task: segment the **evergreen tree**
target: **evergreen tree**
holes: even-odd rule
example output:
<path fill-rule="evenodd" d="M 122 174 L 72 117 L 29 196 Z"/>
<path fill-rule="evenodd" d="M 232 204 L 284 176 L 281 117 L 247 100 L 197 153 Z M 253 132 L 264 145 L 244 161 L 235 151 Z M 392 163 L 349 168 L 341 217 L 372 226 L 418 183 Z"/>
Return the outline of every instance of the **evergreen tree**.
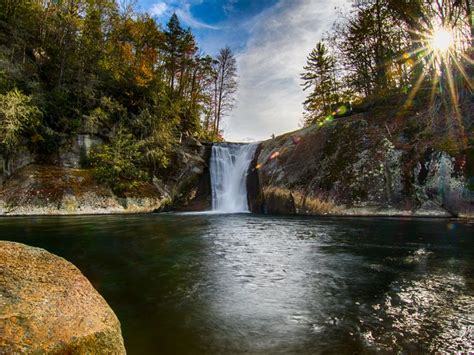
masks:
<path fill-rule="evenodd" d="M 333 112 L 338 101 L 337 83 L 335 77 L 335 62 L 333 57 L 329 55 L 324 43 L 318 42 L 307 58 L 307 64 L 304 68 L 304 72 L 301 75 L 303 90 L 312 90 L 304 103 L 306 114 L 306 123 L 313 123 L 329 114 Z"/>
<path fill-rule="evenodd" d="M 174 12 L 167 24 L 167 29 L 165 32 L 165 40 L 163 44 L 163 54 L 165 58 L 165 67 L 167 71 L 169 87 L 174 91 L 175 89 L 176 79 L 178 72 L 179 65 L 183 56 L 183 50 L 186 34 L 180 23 L 179 19 Z"/>

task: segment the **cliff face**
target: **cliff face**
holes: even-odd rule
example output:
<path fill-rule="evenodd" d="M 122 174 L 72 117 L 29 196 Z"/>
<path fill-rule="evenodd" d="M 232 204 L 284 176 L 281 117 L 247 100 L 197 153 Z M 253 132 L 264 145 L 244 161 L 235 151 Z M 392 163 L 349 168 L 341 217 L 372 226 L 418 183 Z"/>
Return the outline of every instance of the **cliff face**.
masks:
<path fill-rule="evenodd" d="M 32 164 L 20 169 L 9 178 L 0 189 L 0 215 L 38 215 L 49 214 L 53 215 L 86 214 L 131 213 L 139 213 L 150 212 L 160 209 L 167 199 L 154 184 L 147 184 L 134 194 L 120 197 L 114 195 L 111 189 L 96 182 L 90 170 L 39 165 Z"/>
<path fill-rule="evenodd" d="M 165 183 L 169 190 L 172 197 L 171 202 L 165 209 L 179 211 L 201 211 L 210 210 L 212 205 L 211 194 L 211 186 L 209 170 L 209 164 L 211 153 L 211 144 L 204 144 L 192 139 L 188 139 L 183 142 L 184 150 L 179 150 L 174 160 L 175 162 L 172 173 L 168 173 Z"/>
<path fill-rule="evenodd" d="M 393 131 L 386 123 L 369 122 L 364 116 L 358 115 L 348 118 L 339 119 L 321 126 L 314 125 L 261 143 L 253 168 L 257 172 L 249 182 L 249 186 L 258 185 L 257 192 L 250 195 L 252 211 L 274 214 L 373 215 L 406 216 L 473 217 L 474 207 L 474 192 L 472 188 L 472 151 L 465 151 L 454 156 L 433 148 L 429 141 L 409 145 L 406 130 Z"/>
<path fill-rule="evenodd" d="M 115 195 L 111 189 L 95 180 L 91 169 L 79 169 L 81 154 L 87 153 L 82 151 L 76 142 L 61 149 L 59 159 L 52 160 L 49 165 L 38 163 L 36 157 L 22 151 L 7 161 L 0 158 L 0 215 L 60 215 L 126 213 L 145 213 L 172 209 L 181 210 L 205 210 L 210 208 L 210 188 L 209 173 L 207 167 L 210 151 L 207 147 L 192 139 L 186 139 L 181 146 L 175 149 L 172 166 L 163 179 L 153 178 L 152 182 L 146 183 L 132 191 L 127 192 L 122 196 Z"/>

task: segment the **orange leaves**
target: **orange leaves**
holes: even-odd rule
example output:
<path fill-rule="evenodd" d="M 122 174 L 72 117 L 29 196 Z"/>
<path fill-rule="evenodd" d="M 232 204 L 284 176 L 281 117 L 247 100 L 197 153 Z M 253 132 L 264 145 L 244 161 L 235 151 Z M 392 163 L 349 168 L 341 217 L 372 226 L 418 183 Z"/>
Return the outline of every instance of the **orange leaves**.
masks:
<path fill-rule="evenodd" d="M 154 67 L 159 57 L 158 52 L 155 48 L 146 47 L 142 48 L 137 48 L 132 42 L 123 42 L 119 44 L 120 56 L 122 60 L 121 64 L 122 68 L 122 72 L 130 71 L 132 74 L 133 79 L 138 86 L 146 86 L 153 80 L 154 74 Z M 126 66 L 126 68 L 122 67 Z"/>

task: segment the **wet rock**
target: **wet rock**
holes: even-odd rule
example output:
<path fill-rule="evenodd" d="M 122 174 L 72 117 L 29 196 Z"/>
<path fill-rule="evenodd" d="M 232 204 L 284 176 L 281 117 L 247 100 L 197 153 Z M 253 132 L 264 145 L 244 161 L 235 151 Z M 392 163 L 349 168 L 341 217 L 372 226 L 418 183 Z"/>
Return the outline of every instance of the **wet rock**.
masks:
<path fill-rule="evenodd" d="M 264 201 L 263 192 L 260 185 L 259 179 L 258 168 L 259 170 L 258 161 L 258 157 L 263 146 L 259 145 L 256 150 L 253 160 L 250 164 L 249 169 L 247 175 L 247 192 L 248 196 L 249 210 L 253 213 L 264 213 Z"/>
<path fill-rule="evenodd" d="M 210 210 L 212 206 L 211 195 L 211 186 L 209 168 L 208 164 L 211 156 L 211 146 L 201 144 L 196 139 L 188 138 L 183 142 L 184 146 L 180 148 L 175 152 L 176 156 L 174 159 L 175 162 L 173 171 L 169 172 L 167 178 L 166 185 L 171 187 L 170 192 L 172 203 L 171 209 L 178 211 L 201 211 Z"/>
<path fill-rule="evenodd" d="M 108 305 L 76 267 L 67 261 L 44 250 L 12 242 L 0 241 L 0 353 L 5 354 L 21 353 L 88 354 L 125 354 L 125 350 L 118 319 Z"/>

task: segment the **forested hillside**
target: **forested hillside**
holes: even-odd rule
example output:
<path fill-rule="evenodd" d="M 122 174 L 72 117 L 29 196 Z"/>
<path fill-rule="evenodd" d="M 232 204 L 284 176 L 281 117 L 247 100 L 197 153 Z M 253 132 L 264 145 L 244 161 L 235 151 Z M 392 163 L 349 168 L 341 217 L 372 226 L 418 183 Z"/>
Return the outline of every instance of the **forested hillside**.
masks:
<path fill-rule="evenodd" d="M 40 161 L 48 163 L 66 141 L 78 134 L 89 134 L 100 138 L 105 144 L 93 150 L 90 156 L 82 160 L 80 165 L 93 167 L 97 178 L 119 190 L 124 189 L 150 179 L 169 166 L 174 146 L 187 136 L 205 140 L 221 140 L 221 118 L 232 108 L 234 94 L 237 88 L 235 58 L 229 48 L 223 48 L 215 58 L 201 52 L 190 28 L 183 28 L 175 14 L 163 29 L 149 15 L 137 12 L 133 6 L 119 6 L 115 0 L 79 0 L 57 1 L 35 0 L 28 1 L 0 0 L 0 155 L 7 159 L 20 149 L 27 149 Z"/>
<path fill-rule="evenodd" d="M 471 0 L 422 0 L 410 1 L 388 0 L 356 0 L 351 2 L 349 11 L 342 12 L 324 39 L 318 43 L 309 55 L 301 77 L 303 88 L 309 91 L 305 105 L 305 125 L 316 123 L 323 125 L 338 117 L 346 116 L 352 113 L 371 112 L 371 116 L 387 121 L 387 127 L 396 130 L 404 127 L 411 131 L 411 136 L 407 137 L 407 143 L 412 143 L 416 140 L 429 140 L 440 149 L 455 153 L 473 145 L 472 127 L 473 117 L 472 112 L 474 84 L 473 55 L 474 25 Z"/>

